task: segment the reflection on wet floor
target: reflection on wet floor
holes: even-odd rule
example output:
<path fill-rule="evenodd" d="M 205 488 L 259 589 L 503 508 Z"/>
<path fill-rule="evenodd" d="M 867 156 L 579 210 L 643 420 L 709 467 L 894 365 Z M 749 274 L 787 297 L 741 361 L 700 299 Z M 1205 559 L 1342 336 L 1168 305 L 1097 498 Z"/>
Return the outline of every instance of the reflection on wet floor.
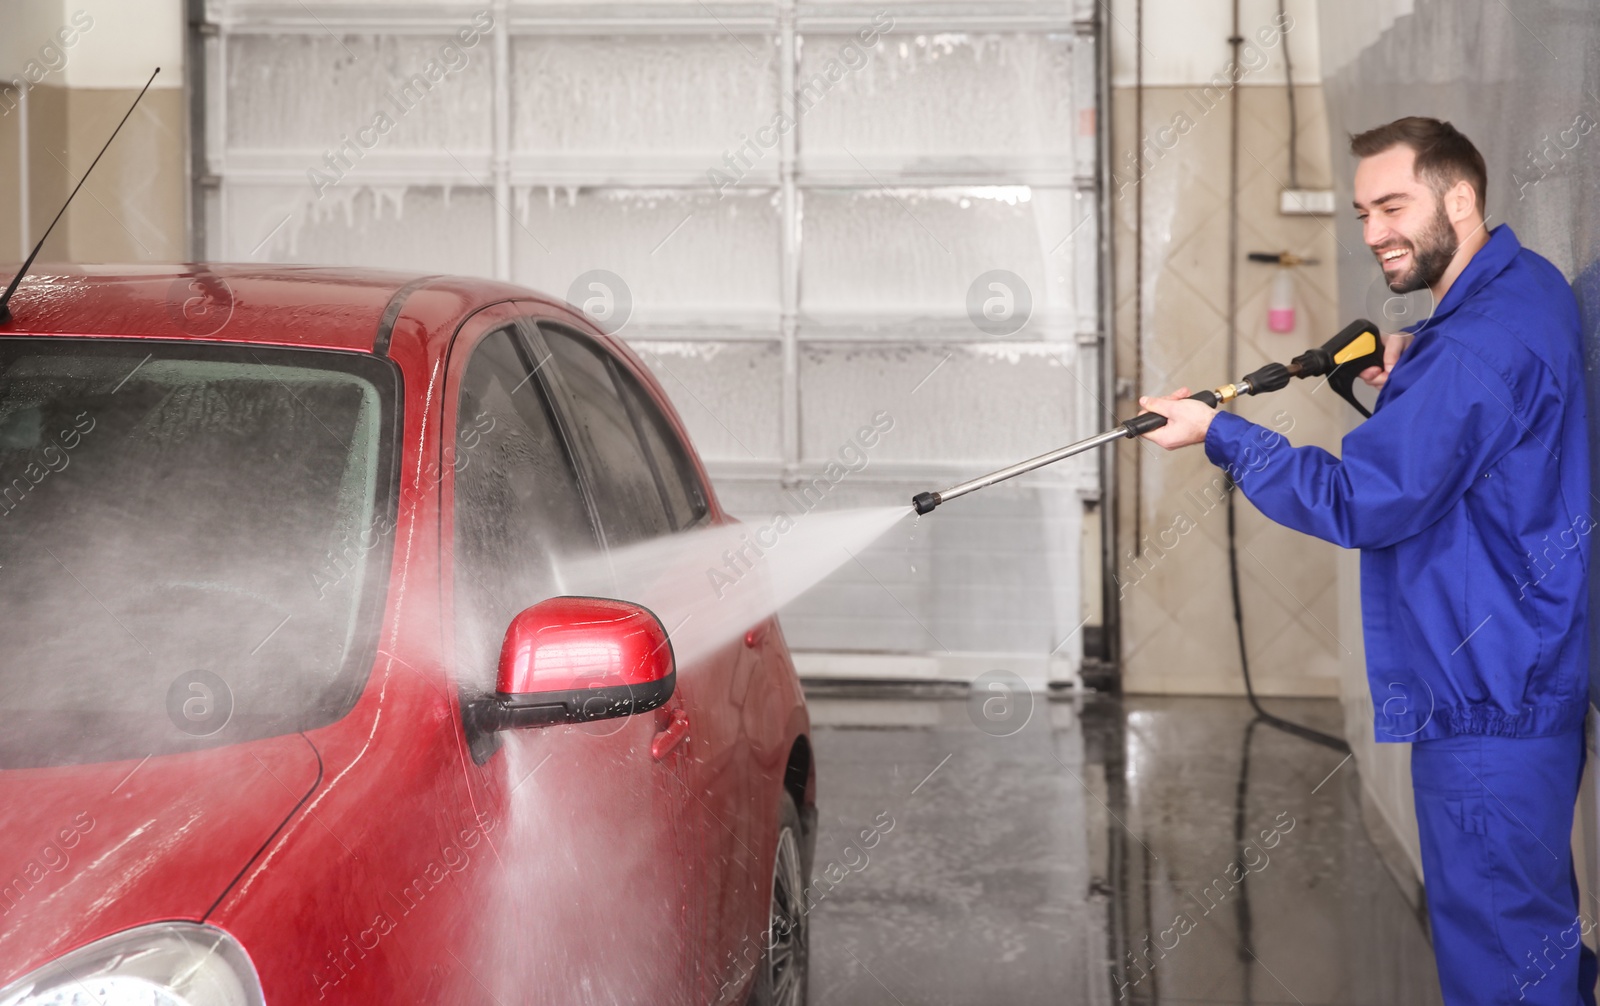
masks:
<path fill-rule="evenodd" d="M 811 1006 L 911 1006 L 915 1004 L 1173 1003 L 1430 1004 L 1441 1001 L 1424 925 L 1378 856 L 1362 825 L 1356 764 L 1339 753 L 1258 723 L 1243 699 L 1148 697 L 1037 701 L 1021 730 L 1007 736 L 966 699 L 814 689 L 811 696 L 820 808 L 812 921 Z M 1269 701 L 1271 711 L 1337 734 L 1342 712 L 1332 700 Z"/>

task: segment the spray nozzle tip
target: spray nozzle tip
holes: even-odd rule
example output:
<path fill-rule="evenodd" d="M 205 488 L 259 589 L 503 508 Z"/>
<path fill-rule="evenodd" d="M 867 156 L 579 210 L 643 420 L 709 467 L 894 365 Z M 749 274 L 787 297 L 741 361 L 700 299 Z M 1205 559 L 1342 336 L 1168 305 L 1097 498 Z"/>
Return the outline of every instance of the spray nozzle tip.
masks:
<path fill-rule="evenodd" d="M 923 492 L 913 497 L 912 506 L 919 515 L 929 513 L 943 501 L 937 492 Z"/>

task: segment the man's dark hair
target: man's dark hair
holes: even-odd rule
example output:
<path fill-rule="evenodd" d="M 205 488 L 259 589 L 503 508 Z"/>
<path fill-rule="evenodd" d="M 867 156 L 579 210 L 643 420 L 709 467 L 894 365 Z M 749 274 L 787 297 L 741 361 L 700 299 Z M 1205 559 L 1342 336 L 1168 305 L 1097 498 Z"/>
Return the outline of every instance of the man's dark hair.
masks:
<path fill-rule="evenodd" d="M 1474 188 L 1478 212 L 1485 213 L 1487 175 L 1484 158 L 1472 142 L 1449 122 L 1427 117 L 1408 116 L 1352 136 L 1350 142 L 1351 153 L 1363 158 L 1379 154 L 1399 145 L 1409 146 L 1415 153 L 1415 174 L 1440 196 L 1458 181 L 1465 180 Z"/>

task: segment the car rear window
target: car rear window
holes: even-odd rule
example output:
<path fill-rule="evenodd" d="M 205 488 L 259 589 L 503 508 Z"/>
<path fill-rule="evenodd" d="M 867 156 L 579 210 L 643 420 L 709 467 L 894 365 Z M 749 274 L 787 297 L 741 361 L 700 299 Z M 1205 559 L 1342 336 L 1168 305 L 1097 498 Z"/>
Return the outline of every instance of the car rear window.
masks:
<path fill-rule="evenodd" d="M 371 665 L 386 588 L 395 508 L 394 461 L 398 374 L 390 362 L 361 354 L 144 341 L 0 339 L 0 600 L 8 626 L 0 657 L 0 706 L 8 725 L 0 734 L 0 763 L 10 767 L 131 758 L 323 726 L 349 709 Z"/>

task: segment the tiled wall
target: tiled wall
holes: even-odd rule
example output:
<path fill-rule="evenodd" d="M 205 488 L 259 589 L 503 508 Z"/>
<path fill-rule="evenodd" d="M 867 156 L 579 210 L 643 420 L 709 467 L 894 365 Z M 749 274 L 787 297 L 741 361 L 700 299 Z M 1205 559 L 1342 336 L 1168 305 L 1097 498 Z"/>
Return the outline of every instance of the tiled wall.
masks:
<path fill-rule="evenodd" d="M 1121 416 L 1137 411 L 1133 396 L 1216 386 L 1271 360 L 1286 361 L 1306 347 L 1325 341 L 1345 323 L 1335 304 L 1335 266 L 1342 254 L 1330 218 L 1279 215 L 1279 191 L 1288 184 L 1289 111 L 1285 87 L 1248 81 L 1237 86 L 1240 146 L 1236 373 L 1228 373 L 1228 219 L 1230 111 L 1227 92 L 1175 85 L 1144 88 L 1144 137 L 1135 129 L 1135 89 L 1115 89 L 1113 135 L 1117 350 Z M 1226 504 L 1220 504 L 1221 474 L 1198 447 L 1170 454 L 1146 443 L 1121 445 L 1116 496 L 1120 509 L 1117 575 L 1121 598 L 1124 687 L 1135 692 L 1238 694 L 1243 690 L 1228 579 Z M 1340 623 L 1336 548 L 1273 524 L 1241 496 L 1236 503 L 1241 599 L 1249 659 L 1258 694 L 1266 695 L 1337 695 L 1341 659 L 1355 647 Z M 1298 382 L 1282 392 L 1238 402 L 1237 413 L 1287 433 L 1292 442 L 1335 449 L 1354 412 L 1328 388 Z M 1320 86 L 1296 86 L 1299 186 L 1331 188 L 1328 132 Z M 1247 251 L 1287 251 L 1319 262 L 1293 270 L 1298 319 L 1294 331 L 1281 335 L 1267 328 L 1267 300 L 1278 266 L 1245 261 Z M 1143 290 L 1135 290 L 1136 200 L 1143 197 Z M 1217 44 L 1217 70 L 1227 63 L 1227 47 Z M 1136 329 L 1136 297 L 1143 307 Z"/>

